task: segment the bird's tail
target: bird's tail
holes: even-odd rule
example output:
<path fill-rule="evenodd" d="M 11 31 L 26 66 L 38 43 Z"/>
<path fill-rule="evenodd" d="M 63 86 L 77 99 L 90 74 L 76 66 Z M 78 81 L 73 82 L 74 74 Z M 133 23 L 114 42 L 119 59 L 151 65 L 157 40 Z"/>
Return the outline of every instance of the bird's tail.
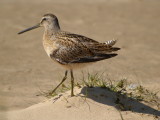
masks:
<path fill-rule="evenodd" d="M 96 43 L 89 46 L 89 47 L 91 50 L 92 51 L 95 53 L 109 53 L 120 50 L 121 49 L 117 47 L 113 47 L 114 44 L 115 46 L 116 40 L 108 40 L 110 41 L 106 41 L 105 43 Z"/>
<path fill-rule="evenodd" d="M 116 45 L 114 44 L 118 41 L 116 40 L 108 40 L 110 41 L 106 41 L 105 43 L 108 47 L 112 47 L 114 45 Z"/>

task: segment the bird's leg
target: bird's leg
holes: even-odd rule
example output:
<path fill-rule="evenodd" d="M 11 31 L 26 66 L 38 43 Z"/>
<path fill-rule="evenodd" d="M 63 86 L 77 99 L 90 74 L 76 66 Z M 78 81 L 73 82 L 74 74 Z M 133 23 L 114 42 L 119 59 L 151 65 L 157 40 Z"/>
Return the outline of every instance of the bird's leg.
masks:
<path fill-rule="evenodd" d="M 74 78 L 72 69 L 70 70 L 71 78 L 71 97 L 74 96 L 74 90 L 73 92 L 74 86 Z"/>
<path fill-rule="evenodd" d="M 51 95 L 55 92 L 60 85 L 67 79 L 67 75 L 68 71 L 66 69 L 65 74 L 65 75 L 62 80 L 56 88 L 49 93 Z"/>

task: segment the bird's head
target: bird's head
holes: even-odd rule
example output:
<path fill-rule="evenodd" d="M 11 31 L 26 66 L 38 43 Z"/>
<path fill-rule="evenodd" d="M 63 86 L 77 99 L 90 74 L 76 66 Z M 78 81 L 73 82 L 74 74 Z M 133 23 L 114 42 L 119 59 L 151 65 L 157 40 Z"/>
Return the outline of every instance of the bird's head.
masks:
<path fill-rule="evenodd" d="M 34 29 L 42 26 L 46 29 L 59 30 L 60 29 L 58 20 L 56 16 L 52 14 L 45 14 L 42 18 L 40 22 L 34 26 L 26 29 L 22 31 L 21 31 L 17 34 L 22 34 L 23 33 Z"/>

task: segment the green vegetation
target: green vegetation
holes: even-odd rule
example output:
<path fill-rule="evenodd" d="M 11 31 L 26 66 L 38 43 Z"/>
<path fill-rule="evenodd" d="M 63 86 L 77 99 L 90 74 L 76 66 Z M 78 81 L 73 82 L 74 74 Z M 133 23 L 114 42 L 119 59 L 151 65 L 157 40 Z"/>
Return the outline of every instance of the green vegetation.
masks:
<path fill-rule="evenodd" d="M 74 85 L 80 88 L 83 87 L 93 88 L 94 87 L 99 87 L 105 89 L 106 89 L 115 93 L 116 93 L 117 97 L 117 101 L 116 99 L 115 104 L 121 109 L 119 110 L 124 110 L 125 108 L 123 104 L 121 103 L 120 102 L 119 97 L 120 95 L 124 95 L 135 100 L 140 101 L 141 101 L 152 104 L 157 106 L 158 110 L 160 109 L 160 100 L 157 95 L 158 92 L 153 92 L 145 88 L 141 85 L 130 83 L 126 80 L 128 79 L 123 79 L 115 81 L 108 79 L 104 79 L 102 75 L 103 74 L 97 74 L 99 73 L 93 74 L 89 74 L 89 72 L 86 80 L 83 76 L 83 78 L 81 83 L 77 83 Z M 58 92 L 51 95 L 49 95 L 46 93 L 44 94 L 48 97 L 52 97 L 57 95 L 57 93 L 62 93 L 66 91 L 70 90 L 70 86 L 66 86 L 64 83 L 57 91 Z"/>
<path fill-rule="evenodd" d="M 157 106 L 158 110 L 160 110 L 160 100 L 157 95 L 159 93 L 157 92 L 153 92 L 147 89 L 141 85 L 130 83 L 126 80 L 128 79 L 123 79 L 116 81 L 111 81 L 109 78 L 106 82 L 102 76 L 103 75 L 100 75 L 96 73 L 97 74 L 90 75 L 92 74 L 88 74 L 88 78 L 85 82 L 85 80 L 83 80 L 82 86 L 93 87 L 99 87 L 108 89 L 110 91 L 117 93 L 117 96 L 121 95 L 125 95 L 130 98 L 133 98 L 134 100 L 141 101 L 152 104 Z M 118 96 L 117 99 L 115 102 L 115 103 L 120 105 L 121 110 L 123 110 L 123 106 L 119 101 Z"/>

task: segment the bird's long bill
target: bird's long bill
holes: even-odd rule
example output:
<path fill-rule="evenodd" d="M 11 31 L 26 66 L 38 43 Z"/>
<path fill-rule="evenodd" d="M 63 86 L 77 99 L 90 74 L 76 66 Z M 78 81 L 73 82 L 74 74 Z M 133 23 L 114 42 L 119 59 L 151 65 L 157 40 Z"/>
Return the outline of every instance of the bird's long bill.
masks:
<path fill-rule="evenodd" d="M 34 26 L 26 29 L 22 31 L 21 31 L 17 34 L 22 34 L 23 33 L 34 29 L 40 27 L 40 24 L 38 24 Z"/>

